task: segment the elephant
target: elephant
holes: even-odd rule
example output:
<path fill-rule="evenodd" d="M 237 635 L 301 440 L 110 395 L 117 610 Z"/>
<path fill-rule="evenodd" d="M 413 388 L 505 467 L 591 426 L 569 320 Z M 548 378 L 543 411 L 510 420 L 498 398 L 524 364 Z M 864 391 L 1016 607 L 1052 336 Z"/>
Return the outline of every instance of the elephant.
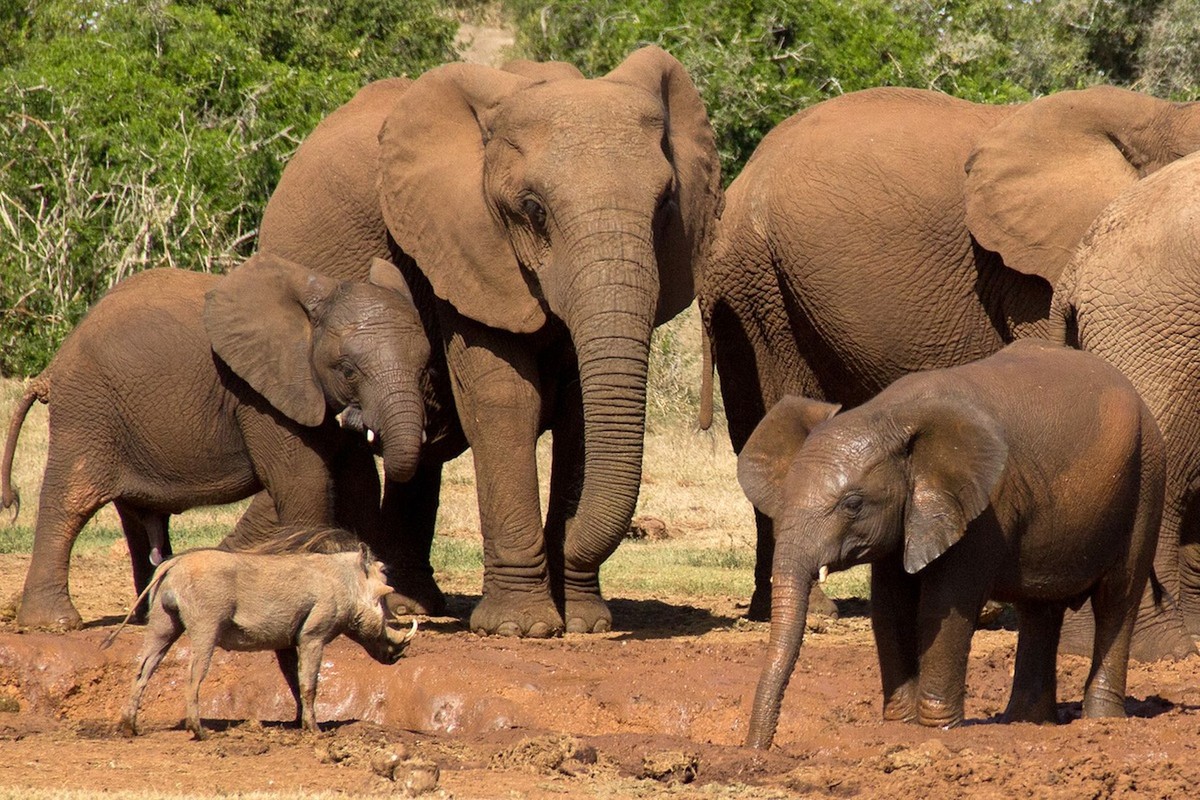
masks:
<path fill-rule="evenodd" d="M 1027 335 L 1048 336 L 1051 289 L 1086 228 L 1109 202 L 1143 176 L 1200 147 L 1200 105 L 1171 103 L 1110 86 L 1052 94 L 1021 106 L 980 105 L 922 89 L 881 88 L 855 92 L 814 105 L 779 124 L 764 139 L 726 193 L 726 206 L 698 287 L 701 313 L 718 372 L 733 450 L 739 453 L 768 408 L 788 393 L 852 406 L 864 402 L 905 373 L 971 362 Z M 1150 659 L 1194 650 L 1177 612 L 1161 610 L 1147 597 L 1135 642 L 1135 658 Z M 771 520 L 757 513 L 757 560 L 750 618 L 768 617 L 773 540 Z M 1068 624 L 1063 648 L 1087 653 L 1087 632 Z M 1164 551 L 1155 567 L 1158 575 L 1171 576 L 1178 568 Z"/>
<path fill-rule="evenodd" d="M 1015 603 L 1020 620 L 1012 690 L 1004 719 L 1039 723 L 1056 722 L 1056 652 L 1065 609 L 1091 599 L 1096 632 L 1083 703 L 1085 717 L 1123 717 L 1128 656 L 1137 610 L 1151 570 L 1161 516 L 1165 476 L 1164 445 L 1153 416 L 1125 377 L 1100 357 L 1038 339 L 1024 339 L 974 363 L 906 375 L 863 404 L 840 414 L 836 405 L 789 394 L 768 412 L 738 457 L 738 478 L 750 501 L 778 523 L 770 640 L 749 723 L 747 746 L 769 748 L 776 729 L 782 697 L 801 647 L 810 588 L 830 571 L 871 563 L 872 625 L 879 658 L 884 718 L 946 728 L 963 722 L 968 651 L 979 613 L 989 596 Z"/>
<path fill-rule="evenodd" d="M 170 556 L 169 516 L 199 505 L 230 503 L 266 489 L 280 518 L 287 525 L 345 523 L 366 540 L 380 535 L 379 481 L 372 450 L 363 437 L 342 431 L 334 415 L 351 409 L 369 432 L 389 480 L 404 481 L 417 470 L 424 425 L 420 378 L 431 351 L 408 289 L 390 265 L 370 271 L 375 283 L 337 281 L 270 254 L 257 254 L 225 277 L 171 269 L 147 270 L 123 280 L 102 297 L 67 338 L 47 369 L 31 382 L 12 419 L 2 464 L 2 501 L 5 508 L 20 502 L 11 484 L 11 464 L 20 426 L 35 399 L 49 404 L 50 436 L 31 559 L 16 619 L 27 627 L 78 628 L 83 620 L 71 601 L 68 585 L 69 553 L 82 527 L 105 503 L 115 503 L 129 549 L 137 593 L 146 589 L 156 564 Z"/>
<path fill-rule="evenodd" d="M 384 524 L 401 532 L 383 552 L 392 584 L 417 607 L 445 605 L 428 563 L 443 462 L 470 446 L 476 474 L 484 553 L 482 597 L 470 614 L 469 627 L 479 633 L 536 637 L 610 630 L 613 618 L 601 594 L 598 570 L 628 530 L 640 486 L 651 329 L 686 308 L 694 297 L 694 272 L 706 254 L 723 198 L 715 139 L 701 98 L 681 63 L 659 48 L 646 46 L 601 78 L 586 79 L 570 64 L 515 62 L 501 69 L 468 64 L 447 64 L 415 78 L 374 82 L 317 126 L 288 164 L 264 212 L 257 246 L 340 278 L 361 279 L 364 258 L 388 258 L 411 285 L 434 349 L 428 393 L 435 429 L 413 482 L 384 483 Z M 543 522 L 537 484 L 536 439 L 546 429 L 553 432 L 550 499 Z"/>
<path fill-rule="evenodd" d="M 1159 549 L 1178 561 L 1179 571 L 1164 575 L 1165 590 L 1179 607 L 1190 635 L 1200 638 L 1200 521 L 1196 518 L 1200 496 L 1200 363 L 1195 354 L 1200 335 L 1200 243 L 1196 234 L 1200 203 L 1200 154 L 1189 154 L 1126 190 L 1097 218 L 1059 280 L 1052 302 L 1051 318 L 1060 339 L 1105 358 L 1128 376 L 1156 417 L 1166 443 L 1167 484 Z"/>

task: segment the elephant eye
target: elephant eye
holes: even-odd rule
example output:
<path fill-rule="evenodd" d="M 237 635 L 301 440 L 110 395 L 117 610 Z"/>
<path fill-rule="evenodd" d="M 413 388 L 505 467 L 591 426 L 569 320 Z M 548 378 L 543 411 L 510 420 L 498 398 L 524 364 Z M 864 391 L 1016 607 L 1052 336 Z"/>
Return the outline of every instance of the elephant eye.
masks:
<path fill-rule="evenodd" d="M 864 498 L 858 493 L 846 495 L 840 503 L 842 509 L 851 516 L 857 515 L 862 509 L 864 505 Z"/>
<path fill-rule="evenodd" d="M 358 369 L 353 363 L 346 361 L 338 362 L 337 368 L 344 378 L 351 380 L 355 378 L 358 373 Z"/>
<path fill-rule="evenodd" d="M 544 208 L 538 201 L 531 197 L 526 197 L 521 202 L 521 207 L 523 212 L 532 223 L 539 228 L 544 228 L 546 220 L 546 213 Z"/>

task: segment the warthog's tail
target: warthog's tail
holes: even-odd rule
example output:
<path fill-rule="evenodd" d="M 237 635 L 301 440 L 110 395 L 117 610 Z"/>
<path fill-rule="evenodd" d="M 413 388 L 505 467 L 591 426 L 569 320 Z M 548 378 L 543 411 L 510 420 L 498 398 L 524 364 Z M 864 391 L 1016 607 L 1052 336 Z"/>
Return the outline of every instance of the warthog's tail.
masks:
<path fill-rule="evenodd" d="M 35 400 L 46 401 L 46 382 L 39 378 L 30 385 L 15 409 L 9 426 L 0 473 L 0 509 L 14 508 L 12 519 L 14 523 L 20 511 L 20 496 L 11 484 L 11 474 L 17 440 L 27 414 Z"/>
<path fill-rule="evenodd" d="M 153 596 L 154 592 L 169 571 L 178 561 L 178 556 L 167 560 L 159 565 L 151 581 L 135 600 L 126 616 L 117 628 L 107 636 L 100 646 L 100 649 L 106 649 L 114 642 L 118 635 L 128 623 L 143 600 L 149 595 Z"/>

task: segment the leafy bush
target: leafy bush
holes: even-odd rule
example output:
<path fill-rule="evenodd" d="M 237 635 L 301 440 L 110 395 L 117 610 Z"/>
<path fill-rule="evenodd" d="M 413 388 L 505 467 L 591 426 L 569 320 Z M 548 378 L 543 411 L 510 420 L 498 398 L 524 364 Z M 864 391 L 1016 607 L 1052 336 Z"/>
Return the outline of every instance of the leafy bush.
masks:
<path fill-rule="evenodd" d="M 398 4 L 377 0 L 347 0 L 325 3 L 286 3 L 281 0 L 183 0 L 52 0 L 22 5 L 0 0 L 0 33 L 15 37 L 0 49 L 0 321 L 0 374 L 30 374 L 43 368 L 67 332 L 102 293 L 123 275 L 155 265 L 210 270 L 226 267 L 250 251 L 260 213 L 289 154 L 326 113 L 349 98 L 366 81 L 389 75 L 415 74 L 454 58 L 454 23 L 429 0 Z"/>

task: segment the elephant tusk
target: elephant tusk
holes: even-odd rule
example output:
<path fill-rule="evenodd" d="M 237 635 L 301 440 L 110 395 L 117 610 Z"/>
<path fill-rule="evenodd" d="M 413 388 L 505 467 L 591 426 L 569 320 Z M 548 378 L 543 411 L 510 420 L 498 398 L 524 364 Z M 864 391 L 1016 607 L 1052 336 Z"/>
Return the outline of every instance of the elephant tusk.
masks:
<path fill-rule="evenodd" d="M 368 443 L 374 443 L 376 436 L 375 432 L 371 429 L 369 427 L 366 431 L 366 436 Z"/>
<path fill-rule="evenodd" d="M 824 565 L 819 568 L 818 575 L 818 582 L 823 584 L 827 579 L 829 570 L 827 565 Z"/>

